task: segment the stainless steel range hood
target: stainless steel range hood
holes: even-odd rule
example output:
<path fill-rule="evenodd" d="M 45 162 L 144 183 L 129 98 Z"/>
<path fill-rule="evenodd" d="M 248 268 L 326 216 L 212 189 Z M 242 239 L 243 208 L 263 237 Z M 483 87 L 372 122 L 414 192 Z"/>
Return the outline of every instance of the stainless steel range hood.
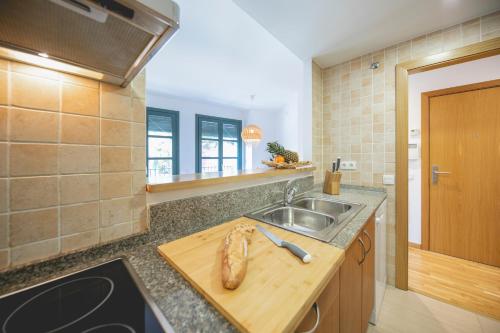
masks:
<path fill-rule="evenodd" d="M 179 27 L 179 7 L 171 0 L 0 0 L 0 57 L 93 78 L 119 85 L 126 86 Z"/>

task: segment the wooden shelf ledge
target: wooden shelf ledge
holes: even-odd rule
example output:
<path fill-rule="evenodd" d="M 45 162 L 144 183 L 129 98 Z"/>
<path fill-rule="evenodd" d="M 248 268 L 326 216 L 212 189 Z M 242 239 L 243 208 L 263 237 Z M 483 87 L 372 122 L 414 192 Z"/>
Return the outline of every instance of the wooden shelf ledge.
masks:
<path fill-rule="evenodd" d="M 150 183 L 146 185 L 147 191 L 151 193 L 162 192 L 174 190 L 194 188 L 205 186 L 224 184 L 263 178 L 276 177 L 311 172 L 317 169 L 312 165 L 311 167 L 296 169 L 266 169 L 244 170 L 234 173 L 214 172 L 210 173 L 177 175 L 163 178 L 161 182 L 155 183 Z"/>

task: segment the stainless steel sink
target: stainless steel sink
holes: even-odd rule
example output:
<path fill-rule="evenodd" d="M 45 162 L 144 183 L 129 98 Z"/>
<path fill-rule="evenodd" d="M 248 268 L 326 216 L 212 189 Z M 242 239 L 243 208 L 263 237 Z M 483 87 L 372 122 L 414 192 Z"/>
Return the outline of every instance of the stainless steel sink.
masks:
<path fill-rule="evenodd" d="M 275 224 L 292 228 L 303 229 L 307 230 L 320 231 L 335 223 L 335 219 L 329 216 L 320 214 L 307 210 L 289 206 L 279 207 L 263 213 L 263 218 L 272 222 Z"/>
<path fill-rule="evenodd" d="M 294 206 L 303 208 L 309 210 L 326 214 L 337 217 L 348 212 L 353 208 L 353 204 L 348 203 L 331 201 L 317 198 L 307 197 L 299 199 L 293 203 Z"/>
<path fill-rule="evenodd" d="M 365 205 L 360 204 L 313 197 L 299 197 L 289 205 L 285 206 L 281 204 L 272 205 L 246 215 L 248 217 L 301 234 L 327 242 L 330 242 L 345 226 Z"/>

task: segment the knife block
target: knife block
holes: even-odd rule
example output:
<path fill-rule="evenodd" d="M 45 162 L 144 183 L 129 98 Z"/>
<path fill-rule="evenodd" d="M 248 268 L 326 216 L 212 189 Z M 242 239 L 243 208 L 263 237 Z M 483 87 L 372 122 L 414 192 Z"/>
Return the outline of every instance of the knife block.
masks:
<path fill-rule="evenodd" d="M 342 173 L 337 171 L 333 172 L 329 171 L 326 171 L 325 176 L 324 184 L 323 188 L 323 192 L 328 194 L 335 195 L 339 195 L 340 193 L 340 184 Z"/>

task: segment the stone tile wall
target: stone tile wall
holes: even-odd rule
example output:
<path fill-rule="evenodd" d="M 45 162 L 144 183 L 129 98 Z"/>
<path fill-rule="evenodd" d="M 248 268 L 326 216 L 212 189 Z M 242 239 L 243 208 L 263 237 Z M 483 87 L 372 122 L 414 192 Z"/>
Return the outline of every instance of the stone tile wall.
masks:
<path fill-rule="evenodd" d="M 40 260 L 61 255 L 131 235 L 147 229 L 145 183 L 145 73 L 140 74 L 127 89 L 45 69 L 0 59 L 0 271 Z"/>

